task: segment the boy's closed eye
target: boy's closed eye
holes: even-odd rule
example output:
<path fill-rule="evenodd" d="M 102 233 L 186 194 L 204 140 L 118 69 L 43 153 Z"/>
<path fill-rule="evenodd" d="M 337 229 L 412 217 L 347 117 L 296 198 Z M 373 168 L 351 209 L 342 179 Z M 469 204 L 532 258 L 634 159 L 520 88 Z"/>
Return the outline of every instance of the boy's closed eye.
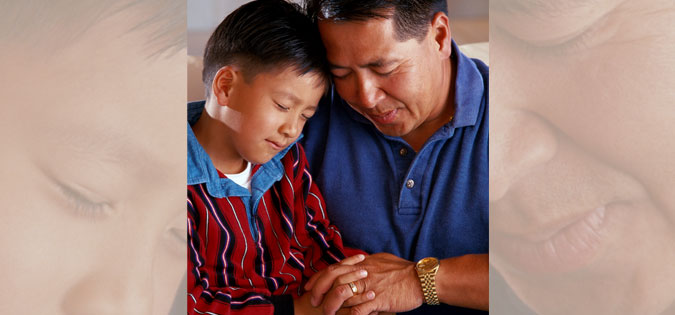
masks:
<path fill-rule="evenodd" d="M 309 109 L 302 114 L 301 113 L 301 117 L 306 120 L 310 119 L 315 113 L 316 111 L 316 106 L 312 106 L 308 108 Z M 291 107 L 287 106 L 275 101 L 276 102 L 274 102 L 278 109 L 284 112 L 287 112 L 291 110 Z"/>

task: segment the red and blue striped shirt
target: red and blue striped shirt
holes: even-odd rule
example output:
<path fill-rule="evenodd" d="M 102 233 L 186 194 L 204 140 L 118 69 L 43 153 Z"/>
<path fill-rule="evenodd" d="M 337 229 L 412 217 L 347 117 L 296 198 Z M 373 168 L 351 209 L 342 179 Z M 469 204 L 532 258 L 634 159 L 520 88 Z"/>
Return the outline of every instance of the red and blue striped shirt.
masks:
<path fill-rule="evenodd" d="M 341 236 L 335 227 L 329 223 L 323 199 L 309 172 L 303 148 L 297 143 L 264 165 L 256 165 L 252 172 L 252 193 L 229 180 L 218 171 L 218 177 L 204 180 L 190 180 L 190 176 L 200 172 L 196 167 L 188 168 L 187 204 L 188 220 L 188 314 L 199 314 L 274 313 L 275 306 L 292 307 L 292 299 L 302 295 L 302 285 L 313 273 L 361 251 L 343 249 Z M 203 160 L 203 150 L 188 127 L 189 162 L 200 164 L 207 163 L 213 167 L 209 160 Z M 256 199 L 256 191 L 260 191 L 261 197 Z M 224 186 L 220 187 L 213 182 L 218 182 Z"/>

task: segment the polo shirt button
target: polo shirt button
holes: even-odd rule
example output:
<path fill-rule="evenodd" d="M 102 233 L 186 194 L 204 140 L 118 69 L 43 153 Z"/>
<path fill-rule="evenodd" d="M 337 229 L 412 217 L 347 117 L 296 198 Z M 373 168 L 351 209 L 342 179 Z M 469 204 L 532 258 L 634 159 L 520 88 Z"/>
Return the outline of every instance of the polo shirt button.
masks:
<path fill-rule="evenodd" d="M 401 156 L 405 156 L 408 152 L 409 151 L 405 148 L 401 148 L 399 152 L 399 153 Z"/>
<path fill-rule="evenodd" d="M 413 179 L 408 179 L 406 183 L 406 187 L 410 189 L 412 189 L 414 187 L 415 183 Z"/>

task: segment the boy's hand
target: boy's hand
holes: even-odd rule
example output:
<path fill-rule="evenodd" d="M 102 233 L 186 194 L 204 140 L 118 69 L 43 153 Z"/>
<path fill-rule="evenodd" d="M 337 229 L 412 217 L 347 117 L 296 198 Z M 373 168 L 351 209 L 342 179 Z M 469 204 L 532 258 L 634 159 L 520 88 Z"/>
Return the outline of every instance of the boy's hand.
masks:
<path fill-rule="evenodd" d="M 313 307 L 310 302 L 311 295 L 309 293 L 305 293 L 305 294 L 298 298 L 294 300 L 294 314 L 299 315 L 311 315 L 313 314 L 322 315 L 323 313 L 320 307 Z"/>
<path fill-rule="evenodd" d="M 367 277 L 367 273 L 363 267 L 353 266 L 365 260 L 365 256 L 361 254 L 346 258 L 338 264 L 334 264 L 323 270 L 313 275 L 306 284 L 304 288 L 311 294 L 311 305 L 318 306 L 322 304 L 323 296 L 332 289 L 336 288 L 338 292 L 341 292 L 345 300 L 353 296 L 351 301 L 353 305 L 368 301 L 374 299 L 374 292 L 370 291 L 366 292 L 359 292 L 358 296 L 354 296 L 348 283 L 352 283 Z"/>

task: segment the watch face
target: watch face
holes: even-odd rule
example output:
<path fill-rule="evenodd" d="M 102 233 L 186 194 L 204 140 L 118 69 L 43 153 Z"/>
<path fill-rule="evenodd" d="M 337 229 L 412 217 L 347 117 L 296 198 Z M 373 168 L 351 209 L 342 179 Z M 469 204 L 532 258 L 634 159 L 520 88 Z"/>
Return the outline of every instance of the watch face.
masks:
<path fill-rule="evenodd" d="M 433 258 L 424 258 L 418 262 L 417 266 L 419 270 L 425 271 L 433 269 L 438 263 L 438 260 Z"/>

